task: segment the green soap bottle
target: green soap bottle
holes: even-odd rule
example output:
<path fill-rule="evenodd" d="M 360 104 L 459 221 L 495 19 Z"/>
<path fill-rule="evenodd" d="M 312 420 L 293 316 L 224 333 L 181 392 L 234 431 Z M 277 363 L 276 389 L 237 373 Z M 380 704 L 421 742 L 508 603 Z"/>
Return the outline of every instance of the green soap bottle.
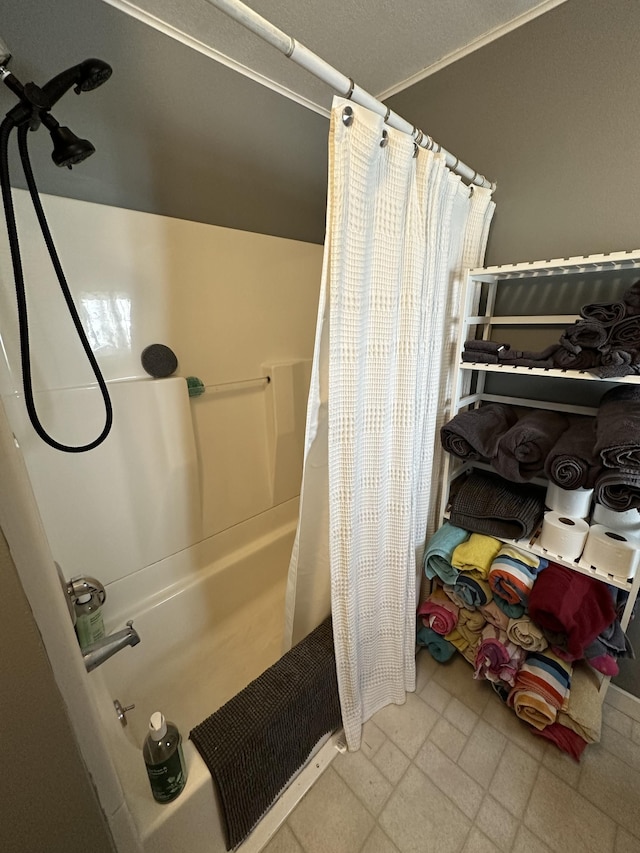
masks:
<path fill-rule="evenodd" d="M 76 631 L 81 649 L 84 651 L 88 646 L 105 637 L 105 631 L 100 598 L 96 591 L 82 595 L 78 597 L 75 604 L 76 616 Z"/>
<path fill-rule="evenodd" d="M 187 779 L 187 772 L 182 749 L 182 741 L 180 733 L 174 723 L 166 720 L 160 711 L 152 713 L 149 724 L 149 731 L 143 746 L 143 754 L 153 796 L 158 803 L 168 803 L 175 799 L 183 790 Z"/>

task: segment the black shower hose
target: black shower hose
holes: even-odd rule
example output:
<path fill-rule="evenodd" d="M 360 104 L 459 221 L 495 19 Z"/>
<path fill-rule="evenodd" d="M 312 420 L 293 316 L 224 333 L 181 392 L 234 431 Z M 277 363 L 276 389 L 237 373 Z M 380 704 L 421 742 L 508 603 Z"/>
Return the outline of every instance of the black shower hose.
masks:
<path fill-rule="evenodd" d="M 27 143 L 28 126 L 24 124 L 18 128 L 18 145 L 23 169 L 35 212 L 68 310 L 101 392 L 105 409 L 105 425 L 99 436 L 88 444 L 76 446 L 62 444 L 49 435 L 41 424 L 35 405 L 32 382 L 27 304 L 23 272 L 9 174 L 9 139 L 16 122 L 6 116 L 0 125 L 0 182 L 7 227 L 14 276 L 18 315 L 21 361 L 25 403 L 29 417 L 34 429 L 41 439 L 53 448 L 68 453 L 86 452 L 99 446 L 107 437 L 111 429 L 113 420 L 112 406 L 106 384 L 83 328 L 61 266 L 40 200 L 29 158 Z"/>

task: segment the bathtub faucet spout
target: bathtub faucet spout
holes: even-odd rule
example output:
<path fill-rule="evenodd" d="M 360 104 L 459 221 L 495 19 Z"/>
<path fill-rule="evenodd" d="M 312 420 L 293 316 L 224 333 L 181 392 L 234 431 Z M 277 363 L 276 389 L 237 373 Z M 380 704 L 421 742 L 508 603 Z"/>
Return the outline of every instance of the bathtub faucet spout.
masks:
<path fill-rule="evenodd" d="M 108 636 L 87 647 L 83 653 L 83 658 L 87 671 L 90 672 L 94 669 L 99 666 L 116 653 L 127 646 L 135 646 L 140 642 L 140 638 L 137 632 L 133 627 L 133 621 L 127 621 L 127 627 Z"/>

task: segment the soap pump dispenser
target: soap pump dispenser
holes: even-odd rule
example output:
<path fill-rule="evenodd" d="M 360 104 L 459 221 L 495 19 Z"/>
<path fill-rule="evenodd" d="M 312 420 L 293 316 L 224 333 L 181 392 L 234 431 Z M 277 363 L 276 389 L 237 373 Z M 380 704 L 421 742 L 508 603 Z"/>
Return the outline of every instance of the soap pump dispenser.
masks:
<path fill-rule="evenodd" d="M 157 711 L 150 716 L 149 730 L 143 746 L 143 754 L 154 800 L 160 803 L 168 803 L 175 799 L 182 791 L 186 783 L 187 773 L 182 750 L 182 741 L 180 733 L 174 723 L 167 721 L 161 712 Z"/>

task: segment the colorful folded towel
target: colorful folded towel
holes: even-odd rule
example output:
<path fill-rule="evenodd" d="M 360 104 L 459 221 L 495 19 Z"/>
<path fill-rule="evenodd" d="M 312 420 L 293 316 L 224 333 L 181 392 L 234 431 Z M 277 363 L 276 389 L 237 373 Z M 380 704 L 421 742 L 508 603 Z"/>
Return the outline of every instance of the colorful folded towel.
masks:
<path fill-rule="evenodd" d="M 532 553 L 521 551 L 511 546 L 505 546 L 499 552 L 492 563 L 489 573 L 489 583 L 495 594 L 512 604 L 521 604 L 526 605 L 532 588 L 540 572 L 547 567 L 548 561 Z"/>
<path fill-rule="evenodd" d="M 441 635 L 446 635 L 453 631 L 457 623 L 459 609 L 450 599 L 441 588 L 436 588 L 418 608 L 418 616 L 422 618 L 423 625 L 432 629 L 437 633 Z"/>
<path fill-rule="evenodd" d="M 597 580 L 550 561 L 548 566 L 538 577 L 529 595 L 528 608 L 531 619 L 544 630 L 566 635 L 566 642 L 559 643 L 573 659 L 583 658 L 585 650 L 615 618 L 615 609 L 608 587 Z"/>
<path fill-rule="evenodd" d="M 536 409 L 526 412 L 500 439 L 496 456 L 492 460 L 492 467 L 508 481 L 515 483 L 526 482 L 543 472 L 546 458 L 561 435 L 568 428 L 569 422 L 565 415 L 551 411 Z"/>
<path fill-rule="evenodd" d="M 495 456 L 499 439 L 517 421 L 517 414 L 513 408 L 502 404 L 489 404 L 479 408 L 459 413 L 441 428 L 440 436 L 443 448 L 448 452 L 464 460 L 475 460 L 482 459 L 489 460 Z M 477 351 L 474 355 L 473 361 L 498 363 L 498 356 L 491 353 Z"/>
<path fill-rule="evenodd" d="M 425 647 L 436 661 L 443 663 L 449 660 L 456 653 L 456 647 L 442 636 L 431 629 L 422 625 L 417 632 L 417 641 L 418 645 Z"/>
<path fill-rule="evenodd" d="M 512 618 L 508 620 L 507 633 L 511 641 L 520 646 L 527 651 L 542 651 L 547 648 L 548 643 L 541 629 L 527 616 L 524 615 L 518 618 Z"/>
<path fill-rule="evenodd" d="M 525 658 L 525 652 L 509 640 L 506 633 L 488 624 L 482 632 L 482 639 L 478 648 L 475 663 L 474 679 L 486 679 L 493 682 L 501 682 L 513 686 L 519 669 L 522 665 Z"/>
<path fill-rule="evenodd" d="M 451 558 L 455 548 L 468 539 L 470 535 L 469 531 L 460 528 L 445 522 L 430 539 L 426 548 L 424 558 L 424 569 L 427 578 L 432 579 L 438 577 L 446 584 L 454 584 L 459 571 L 451 566 Z"/>
<path fill-rule="evenodd" d="M 509 624 L 509 617 L 498 607 L 494 599 L 480 608 L 480 612 L 487 622 L 497 628 L 501 631 L 506 632 Z"/>
<path fill-rule="evenodd" d="M 457 546 L 452 555 L 451 563 L 453 567 L 476 579 L 484 580 L 488 578 L 490 568 L 495 557 L 502 547 L 502 542 L 492 537 L 477 533 L 472 533 L 469 539 Z"/>
<path fill-rule="evenodd" d="M 600 695 L 598 678 L 586 664 L 579 662 L 574 666 L 571 682 L 571 690 L 568 698 L 567 707 L 560 710 L 558 714 L 558 722 L 574 731 L 588 743 L 599 742 L 601 736 L 602 714 L 602 704 Z"/>
<path fill-rule="evenodd" d="M 570 689 L 572 665 L 548 650 L 541 652 L 532 652 L 528 654 L 517 676 L 508 701 L 519 717 L 539 729 L 555 721 L 557 717 L 557 712 L 561 709 Z"/>
<path fill-rule="evenodd" d="M 487 582 L 470 576 L 465 573 L 460 572 L 457 580 L 453 587 L 455 593 L 461 600 L 465 602 L 464 606 L 471 609 L 483 606 L 489 602 L 493 596 L 490 588 Z"/>

